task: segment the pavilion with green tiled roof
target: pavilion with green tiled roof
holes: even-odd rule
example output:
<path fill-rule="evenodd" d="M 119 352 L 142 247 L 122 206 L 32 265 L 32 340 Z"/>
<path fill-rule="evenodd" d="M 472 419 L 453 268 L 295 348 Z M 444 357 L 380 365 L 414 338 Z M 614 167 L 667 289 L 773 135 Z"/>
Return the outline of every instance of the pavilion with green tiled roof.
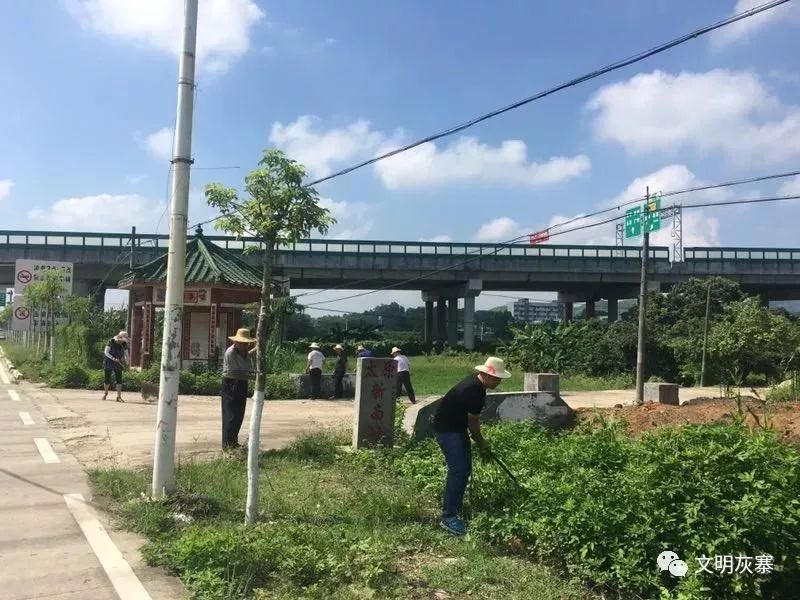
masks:
<path fill-rule="evenodd" d="M 206 362 L 222 354 L 227 344 L 227 338 L 242 324 L 242 312 L 245 306 L 259 300 L 261 285 L 261 272 L 226 250 L 208 241 L 198 228 L 194 238 L 187 245 L 181 356 L 184 362 Z M 155 311 L 164 305 L 167 268 L 167 253 L 150 262 L 133 268 L 119 281 L 118 288 L 130 290 L 131 322 L 131 365 L 145 368 L 150 364 L 153 354 Z"/>

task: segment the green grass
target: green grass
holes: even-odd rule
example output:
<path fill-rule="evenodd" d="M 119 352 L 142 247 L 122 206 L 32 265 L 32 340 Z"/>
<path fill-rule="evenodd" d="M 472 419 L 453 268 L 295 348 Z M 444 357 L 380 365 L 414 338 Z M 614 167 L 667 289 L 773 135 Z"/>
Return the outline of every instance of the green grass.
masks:
<path fill-rule="evenodd" d="M 592 598 L 582 586 L 564 580 L 549 569 L 500 550 L 479 539 L 454 539 L 437 528 L 438 496 L 430 493 L 421 494 L 415 483 L 397 477 L 397 472 L 382 468 L 380 456 L 367 452 L 354 455 L 337 451 L 347 433 L 324 431 L 303 436 L 284 450 L 264 453 L 261 464 L 261 521 L 256 528 L 242 527 L 246 490 L 246 468 L 244 454 L 205 462 L 184 462 L 176 468 L 177 493 L 168 501 L 152 501 L 144 495 L 150 483 L 149 473 L 115 469 L 91 471 L 90 476 L 97 497 L 116 514 L 122 525 L 151 539 L 142 551 L 147 561 L 180 575 L 195 599 L 286 598 L 385 599 L 430 598 L 439 590 L 451 598 L 520 599 L 539 600 Z M 195 518 L 190 524 L 176 522 L 175 512 Z"/>
<path fill-rule="evenodd" d="M 442 395 L 461 379 L 471 373 L 475 365 L 484 363 L 486 355 L 475 354 L 458 354 L 424 355 L 408 357 L 411 363 L 412 383 L 417 395 Z M 583 375 L 573 375 L 561 377 L 561 389 L 565 391 L 595 391 L 631 388 L 634 384 L 632 375 L 621 375 L 609 377 L 594 377 Z M 498 391 L 515 391 L 523 389 L 523 372 L 512 369 L 512 377 L 502 383 Z M 298 373 L 305 369 L 305 357 L 298 355 L 292 366 L 292 371 Z M 328 358 L 325 367 L 325 372 L 332 372 L 334 362 Z M 348 367 L 352 371 L 356 368 L 355 360 L 350 357 Z"/>
<path fill-rule="evenodd" d="M 24 376 L 27 380 L 36 382 L 43 381 L 50 373 L 52 369 L 45 354 L 36 352 L 35 347 L 27 348 L 20 344 L 15 343 L 8 340 L 3 340 L 2 346 L 7 356 L 15 366 Z"/>

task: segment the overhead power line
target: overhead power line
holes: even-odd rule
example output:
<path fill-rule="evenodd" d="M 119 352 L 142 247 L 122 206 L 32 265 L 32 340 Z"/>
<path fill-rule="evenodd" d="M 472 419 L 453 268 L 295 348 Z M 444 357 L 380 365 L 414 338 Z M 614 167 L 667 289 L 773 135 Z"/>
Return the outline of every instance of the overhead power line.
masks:
<path fill-rule="evenodd" d="M 361 162 L 308 183 L 307 188 L 346 174 L 409 150 L 429 142 L 453 135 L 482 122 L 568 88 L 572 87 L 648 58 L 718 29 L 777 7 L 791 0 L 773 0 L 694 31 L 598 69 L 503 107 L 484 114 L 440 132 L 423 138 L 401 147 Z M 220 217 L 216 217 L 188 226 L 188 230 L 211 223 Z"/>
<path fill-rule="evenodd" d="M 475 125 L 553 94 L 638 62 L 721 28 L 772 9 L 788 2 L 790 0 L 774 0 L 696 30 L 669 41 L 615 62 L 495 110 L 489 112 L 435 134 L 425 137 L 396 149 L 379 155 L 310 182 L 309 187 L 341 176 L 422 145 L 463 131 Z"/>
<path fill-rule="evenodd" d="M 704 191 L 770 180 L 795 176 L 800 175 L 800 170 L 788 172 L 754 177 L 729 181 L 715 184 L 711 184 L 698 186 L 665 192 L 659 192 L 662 198 L 700 191 Z M 617 204 L 608 208 L 602 209 L 589 213 L 577 216 L 550 226 L 546 230 L 551 231 L 556 228 L 570 224 L 574 222 L 618 210 L 627 206 L 641 202 L 645 196 L 639 196 L 639 197 Z"/>

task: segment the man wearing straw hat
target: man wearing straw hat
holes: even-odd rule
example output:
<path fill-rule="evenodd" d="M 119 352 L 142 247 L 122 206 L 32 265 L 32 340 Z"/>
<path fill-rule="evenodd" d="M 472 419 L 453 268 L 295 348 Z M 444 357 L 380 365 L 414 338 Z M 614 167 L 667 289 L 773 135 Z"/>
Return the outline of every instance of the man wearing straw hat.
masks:
<path fill-rule="evenodd" d="M 307 365 L 306 369 L 310 377 L 310 399 L 317 399 L 321 398 L 321 383 L 322 369 L 324 361 L 324 355 L 320 350 L 320 345 L 315 342 L 310 345 L 310 351 L 307 357 Z"/>
<path fill-rule="evenodd" d="M 250 355 L 253 351 L 249 346 L 255 342 L 247 328 L 239 328 L 235 335 L 228 338 L 233 344 L 225 351 L 223 361 L 223 374 L 221 398 L 222 424 L 222 450 L 229 450 L 239 446 L 238 437 L 244 417 L 248 390 L 248 382 L 252 376 L 252 367 Z"/>
<path fill-rule="evenodd" d="M 414 392 L 410 377 L 410 363 L 408 358 L 403 354 L 401 348 L 394 346 L 391 351 L 391 355 L 397 364 L 397 397 L 399 398 L 404 387 L 409 400 L 412 404 L 416 403 Z"/>
<path fill-rule="evenodd" d="M 443 511 L 440 525 L 451 534 L 461 536 L 466 535 L 466 525 L 462 518 L 463 510 L 463 499 L 472 469 L 472 453 L 468 432 L 484 457 L 489 455 L 489 448 L 481 433 L 480 418 L 485 402 L 487 389 L 494 389 L 505 379 L 511 377 L 502 359 L 490 356 L 483 365 L 476 366 L 473 373 L 451 388 L 439 402 L 433 421 L 433 425 L 437 442 L 442 450 L 447 467 L 447 475 L 443 498 Z"/>
<path fill-rule="evenodd" d="M 109 389 L 113 381 L 116 386 L 116 402 L 123 402 L 122 395 L 122 371 L 124 366 L 123 362 L 127 351 L 128 341 L 128 334 L 124 331 L 120 331 L 117 335 L 110 339 L 105 346 L 104 351 L 104 388 L 103 401 L 107 399 Z"/>
<path fill-rule="evenodd" d="M 331 400 L 338 399 L 344 397 L 343 386 L 343 379 L 347 369 L 347 356 L 344 348 L 341 344 L 337 344 L 333 347 L 336 354 L 336 360 L 333 373 L 334 385 L 334 390 L 333 395 L 328 399 Z"/>

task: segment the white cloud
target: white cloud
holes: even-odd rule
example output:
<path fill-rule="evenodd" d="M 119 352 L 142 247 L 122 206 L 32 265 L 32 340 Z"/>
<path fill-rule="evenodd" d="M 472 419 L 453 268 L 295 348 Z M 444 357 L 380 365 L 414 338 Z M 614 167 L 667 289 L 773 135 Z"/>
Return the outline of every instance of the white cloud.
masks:
<path fill-rule="evenodd" d="M 170 127 L 164 127 L 150 134 L 143 135 L 138 131 L 134 136 L 138 143 L 142 146 L 155 157 L 164 160 L 169 160 L 172 155 L 174 130 Z"/>
<path fill-rule="evenodd" d="M 738 21 L 720 29 L 713 31 L 711 35 L 711 45 L 718 49 L 738 41 L 747 39 L 770 25 L 783 21 L 793 13 L 797 14 L 791 2 Z M 764 4 L 764 0 L 737 0 L 731 15 L 739 14 Z"/>
<path fill-rule="evenodd" d="M 285 125 L 279 122 L 273 124 L 269 138 L 270 142 L 282 149 L 291 158 L 305 165 L 310 175 L 314 177 L 323 177 L 331 173 L 335 166 L 345 164 L 368 156 L 376 152 L 381 145 L 389 142 L 387 136 L 381 132 L 370 129 L 370 123 L 365 120 L 359 120 L 347 126 L 324 131 L 313 127 L 319 120 L 312 115 L 302 115 L 295 121 Z"/>
<path fill-rule="evenodd" d="M 0 200 L 10 195 L 11 190 L 14 184 L 12 179 L 2 179 L 0 182 Z"/>
<path fill-rule="evenodd" d="M 590 161 L 584 154 L 571 157 L 553 157 L 542 163 L 527 160 L 527 145 L 519 140 L 507 140 L 495 147 L 480 143 L 476 137 L 462 137 L 441 150 L 433 143 L 428 143 L 377 163 L 374 168 L 381 182 L 389 189 L 432 186 L 455 182 L 478 182 L 523 185 L 539 185 L 561 181 L 575 177 L 591 169 Z M 304 164 L 312 177 L 324 177 L 336 169 L 400 146 L 405 137 L 401 129 L 391 134 L 372 129 L 368 120 L 358 120 L 346 126 L 327 130 L 317 127 L 318 119 L 309 115 L 303 115 L 293 122 L 286 124 L 276 122 L 272 127 L 269 140 L 293 158 Z"/>
<path fill-rule="evenodd" d="M 619 143 L 633 154 L 677 151 L 686 148 L 693 149 L 702 155 L 721 153 L 739 163 L 778 163 L 796 160 L 800 155 L 800 107 L 783 105 L 778 98 L 770 94 L 756 74 L 718 69 L 703 73 L 683 73 L 673 75 L 658 71 L 637 75 L 628 80 L 602 87 L 586 105 L 594 114 L 594 129 L 598 139 Z"/>
<path fill-rule="evenodd" d="M 505 241 L 525 234 L 526 233 L 520 225 L 514 220 L 508 217 L 499 217 L 485 224 L 479 228 L 475 235 L 477 241 L 493 242 Z"/>
<path fill-rule="evenodd" d="M 781 196 L 800 195 L 800 176 L 795 176 L 795 177 L 785 182 L 779 187 L 777 195 Z"/>
<path fill-rule="evenodd" d="M 110 232 L 129 231 L 132 226 L 151 228 L 165 207 L 138 195 L 124 195 L 100 194 L 93 196 L 66 198 L 59 200 L 46 209 L 36 208 L 28 212 L 28 219 L 33 225 L 55 230 L 80 231 L 101 231 Z"/>
<path fill-rule="evenodd" d="M 457 182 L 475 182 L 522 185 L 541 185 L 567 180 L 578 176 L 590 169 L 591 163 L 585 155 L 570 157 L 551 157 L 545 162 L 539 163 L 528 160 L 526 144 L 520 140 L 507 140 L 494 147 L 479 142 L 477 138 L 464 136 L 442 149 L 430 142 L 377 163 L 376 170 L 384 185 L 390 189 L 409 187 L 425 187 Z"/>
<path fill-rule="evenodd" d="M 320 197 L 320 206 L 328 209 L 337 221 L 326 236 L 331 239 L 364 239 L 371 230 L 374 224 L 374 220 L 370 218 L 371 208 L 367 203 L 349 203 L 345 201 L 337 201 L 324 197 Z"/>
<path fill-rule="evenodd" d="M 61 0 L 62 4 L 83 27 L 110 37 L 127 41 L 177 56 L 180 49 L 183 26 L 183 2 L 179 0 Z M 197 64 L 199 68 L 212 72 L 226 71 L 234 61 L 246 53 L 250 46 L 250 37 L 253 26 L 265 16 L 253 0 L 200 0 L 198 14 Z"/>

